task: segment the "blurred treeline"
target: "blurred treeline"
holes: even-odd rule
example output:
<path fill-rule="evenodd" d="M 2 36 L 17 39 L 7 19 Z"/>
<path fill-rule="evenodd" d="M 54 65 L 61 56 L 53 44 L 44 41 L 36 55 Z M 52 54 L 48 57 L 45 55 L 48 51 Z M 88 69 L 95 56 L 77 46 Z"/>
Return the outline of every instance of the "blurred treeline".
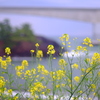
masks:
<path fill-rule="evenodd" d="M 19 42 L 22 41 L 28 41 L 32 42 L 36 41 L 35 38 L 34 32 L 32 31 L 29 24 L 23 24 L 20 28 L 16 27 L 13 27 L 10 25 L 10 21 L 7 19 L 3 20 L 5 21 L 0 22 L 0 42 L 3 42 L 3 46 L 4 48 L 8 46 L 11 48 L 15 45 L 15 43 L 19 41 Z"/>

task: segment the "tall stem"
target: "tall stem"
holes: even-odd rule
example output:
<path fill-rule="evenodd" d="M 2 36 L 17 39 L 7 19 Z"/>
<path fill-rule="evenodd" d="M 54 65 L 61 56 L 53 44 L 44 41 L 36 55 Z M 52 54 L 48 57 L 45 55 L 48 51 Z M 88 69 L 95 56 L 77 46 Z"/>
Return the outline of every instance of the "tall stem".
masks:
<path fill-rule="evenodd" d="M 95 65 L 90 71 L 85 74 L 81 81 L 76 88 L 72 93 L 69 99 L 70 100 L 71 98 L 77 90 L 87 75 L 95 68 L 96 68 L 97 65 Z"/>
<path fill-rule="evenodd" d="M 52 89 L 53 96 L 53 100 L 54 100 L 55 91 L 54 90 L 54 82 L 53 73 L 52 74 L 52 81 L 53 81 L 52 85 L 53 91 Z M 49 59 L 50 62 L 49 65 L 50 66 L 52 73 L 53 71 L 52 64 L 52 54 L 50 54 Z"/>

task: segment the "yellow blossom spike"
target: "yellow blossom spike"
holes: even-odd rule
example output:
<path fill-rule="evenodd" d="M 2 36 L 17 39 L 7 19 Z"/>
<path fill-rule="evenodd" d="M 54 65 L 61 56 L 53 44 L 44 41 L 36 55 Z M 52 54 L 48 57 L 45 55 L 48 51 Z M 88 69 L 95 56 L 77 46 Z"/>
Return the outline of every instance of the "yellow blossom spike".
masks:
<path fill-rule="evenodd" d="M 65 60 L 64 59 L 60 59 L 58 63 L 59 65 L 66 66 L 67 64 Z"/>
<path fill-rule="evenodd" d="M 34 53 L 36 51 L 34 50 L 30 50 L 31 53 Z"/>
<path fill-rule="evenodd" d="M 39 57 L 43 57 L 43 51 L 41 50 L 37 50 L 36 57 L 41 58 Z"/>
<path fill-rule="evenodd" d="M 23 60 L 22 62 L 22 66 L 28 66 L 28 61 L 27 60 Z"/>
<path fill-rule="evenodd" d="M 5 48 L 5 52 L 7 55 L 11 54 L 11 51 L 9 47 L 7 47 Z"/>
<path fill-rule="evenodd" d="M 37 47 L 39 47 L 39 44 L 37 43 L 34 45 Z"/>
<path fill-rule="evenodd" d="M 80 77 L 79 76 L 75 76 L 74 79 L 77 83 L 78 82 L 80 81 Z"/>
<path fill-rule="evenodd" d="M 8 92 L 11 96 L 12 94 L 12 89 L 9 89 Z"/>
<path fill-rule="evenodd" d="M 91 88 L 96 89 L 96 85 L 95 84 L 91 84 Z"/>
<path fill-rule="evenodd" d="M 72 68 L 74 68 L 78 69 L 78 64 L 74 63 L 72 66 Z"/>

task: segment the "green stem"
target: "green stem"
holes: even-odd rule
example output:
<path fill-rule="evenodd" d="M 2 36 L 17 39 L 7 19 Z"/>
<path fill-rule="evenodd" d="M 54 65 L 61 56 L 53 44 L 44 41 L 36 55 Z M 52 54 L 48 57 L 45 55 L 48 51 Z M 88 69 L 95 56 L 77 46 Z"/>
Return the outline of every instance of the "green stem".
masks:
<path fill-rule="evenodd" d="M 52 54 L 50 54 L 49 59 L 50 62 L 49 65 L 51 69 L 51 71 L 53 72 L 52 64 Z M 55 91 L 54 90 L 54 85 L 55 81 L 54 83 L 53 73 L 52 74 L 52 78 L 53 82 L 52 84 L 53 90 L 52 89 L 53 96 L 53 100 L 54 100 Z"/>
<path fill-rule="evenodd" d="M 85 74 L 81 81 L 76 88 L 71 95 L 69 99 L 70 100 L 73 95 L 79 87 L 87 75 L 95 68 L 96 68 L 97 65 L 95 65 L 89 72 Z"/>

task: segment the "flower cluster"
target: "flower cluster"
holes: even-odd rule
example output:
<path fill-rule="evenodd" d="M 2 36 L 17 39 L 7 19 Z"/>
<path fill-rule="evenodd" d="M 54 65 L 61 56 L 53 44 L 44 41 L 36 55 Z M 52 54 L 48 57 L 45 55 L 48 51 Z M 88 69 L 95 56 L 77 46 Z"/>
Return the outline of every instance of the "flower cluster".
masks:
<path fill-rule="evenodd" d="M 82 43 L 91 47 L 93 47 L 91 40 L 89 37 L 87 37 L 83 40 L 84 42 Z"/>
<path fill-rule="evenodd" d="M 15 67 L 16 73 L 17 76 L 19 77 L 23 76 L 21 75 L 25 73 L 23 71 L 28 65 L 28 61 L 27 60 L 23 60 L 21 65 Z"/>
<path fill-rule="evenodd" d="M 40 82 L 35 82 L 34 84 L 30 86 L 29 91 L 33 97 L 34 96 L 37 94 L 42 92 L 46 87 L 47 86 L 42 86 L 44 85 Z"/>
<path fill-rule="evenodd" d="M 46 75 L 50 74 L 49 73 L 48 70 L 46 70 L 44 66 L 39 64 L 37 68 L 39 73 Z"/>
<path fill-rule="evenodd" d="M 48 48 L 47 54 L 55 54 L 56 51 L 55 50 L 53 45 L 48 45 L 47 50 Z"/>
<path fill-rule="evenodd" d="M 65 77 L 65 71 L 63 70 L 57 70 L 59 71 L 51 72 L 50 73 L 51 77 L 55 80 L 60 80 Z"/>
<path fill-rule="evenodd" d="M 79 46 L 78 45 L 76 49 L 80 51 L 87 51 L 87 48 L 85 47 Z"/>
<path fill-rule="evenodd" d="M 69 39 L 69 35 L 67 34 L 63 34 L 61 38 L 60 36 L 60 40 L 63 41 L 68 41 Z"/>
<path fill-rule="evenodd" d="M 5 57 L 7 58 L 4 57 L 4 60 L 3 57 L 0 57 L 0 67 L 4 69 L 7 69 L 8 66 L 12 64 L 11 63 L 12 61 L 10 56 Z"/>
<path fill-rule="evenodd" d="M 9 47 L 6 47 L 5 52 L 7 55 L 11 54 L 11 51 Z"/>
<path fill-rule="evenodd" d="M 19 100 L 24 98 L 24 94 L 29 91 L 30 95 L 30 96 L 25 99 L 30 100 L 54 100 L 56 95 L 56 99 L 59 100 L 65 99 L 68 100 L 95 100 L 95 97 L 98 97 L 100 99 L 99 93 L 100 93 L 100 66 L 100 53 L 96 52 L 92 55 L 93 56 L 88 55 L 88 47 L 78 46 L 73 51 L 71 58 L 68 51 L 65 52 L 67 56 L 65 58 L 62 56 L 57 57 L 53 57 L 53 54 L 55 54 L 55 47 L 52 45 L 48 45 L 47 48 L 47 52 L 48 56 L 45 60 L 49 62 L 47 66 L 44 66 L 41 61 L 43 56 L 43 51 L 39 49 L 40 45 L 37 43 L 35 44 L 36 50 L 30 50 L 30 51 L 32 55 L 32 62 L 34 59 L 34 63 L 29 62 L 26 60 L 24 60 L 18 65 L 17 66 L 13 64 L 12 65 L 13 61 L 9 55 L 11 52 L 10 48 L 8 46 L 5 50 L 6 56 L 0 57 L 0 99 L 3 100 Z M 63 45 L 62 50 L 67 45 L 71 44 L 69 41 L 69 35 L 64 33 L 60 39 L 61 40 Z M 83 41 L 85 41 L 82 43 L 89 46 L 93 46 L 90 38 L 86 37 Z M 75 55 L 81 52 L 81 51 L 84 52 L 85 56 L 81 55 L 80 56 L 75 58 Z M 16 95 L 13 95 L 14 89 L 15 91 L 14 86 L 17 86 L 16 90 L 19 91 Z M 67 97 L 63 95 L 65 92 L 68 96 Z M 20 93 L 23 89 L 24 91 L 25 92 L 21 93 Z M 54 59 L 56 59 L 55 62 L 54 61 L 53 63 Z M 13 72 L 14 70 L 15 74 L 11 72 Z M 55 64 L 57 61 L 57 65 Z M 63 55 L 62 52 L 61 55 Z M 31 66 L 32 68 L 29 67 Z"/>
<path fill-rule="evenodd" d="M 0 76 L 0 96 L 4 93 L 5 89 L 5 84 L 6 84 L 5 80 L 3 76 Z"/>
<path fill-rule="evenodd" d="M 43 51 L 41 50 L 37 50 L 36 57 L 38 58 L 43 57 Z"/>
<path fill-rule="evenodd" d="M 80 77 L 79 76 L 75 76 L 74 79 L 77 83 L 78 82 L 80 81 Z"/>
<path fill-rule="evenodd" d="M 58 64 L 62 66 L 66 66 L 67 62 L 63 59 L 60 59 L 58 63 Z"/>
<path fill-rule="evenodd" d="M 75 63 L 72 65 L 72 69 L 73 68 L 79 69 L 78 68 L 79 65 Z"/>

